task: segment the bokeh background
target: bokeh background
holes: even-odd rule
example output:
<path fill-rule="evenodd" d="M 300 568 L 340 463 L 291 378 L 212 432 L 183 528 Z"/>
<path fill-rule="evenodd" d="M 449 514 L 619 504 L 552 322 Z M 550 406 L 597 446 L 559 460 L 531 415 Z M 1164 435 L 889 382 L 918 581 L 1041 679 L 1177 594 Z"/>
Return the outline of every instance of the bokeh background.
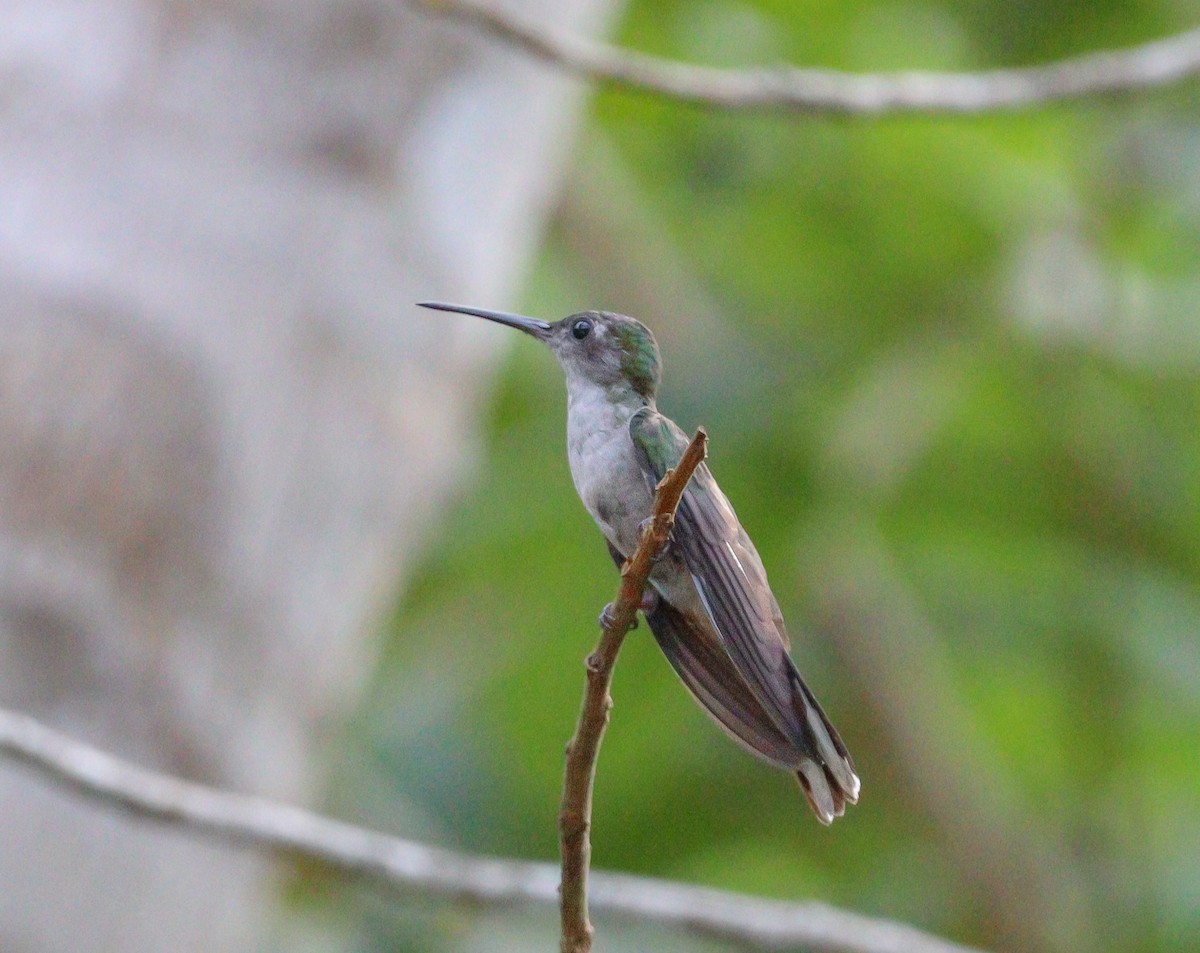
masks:
<path fill-rule="evenodd" d="M 558 366 L 531 341 L 467 318 L 417 311 L 408 301 L 431 296 L 554 318 L 589 307 L 633 313 L 656 331 L 666 362 L 659 407 L 689 430 L 702 423 L 711 434 L 710 463 L 760 550 L 793 636 L 794 656 L 857 759 L 863 800 L 828 831 L 814 822 L 792 780 L 745 757 L 692 704 L 643 629 L 628 639 L 616 674 L 614 718 L 601 756 L 593 829 L 595 865 L 783 898 L 819 899 L 997 950 L 1193 951 L 1200 942 L 1200 105 L 1197 87 L 1059 105 L 1017 115 L 869 120 L 726 114 L 614 90 L 588 94 L 447 24 L 401 19 L 457 52 L 449 66 L 481 77 L 422 107 L 431 124 L 453 107 L 490 116 L 485 131 L 439 139 L 438 176 L 464 154 L 527 169 L 520 214 L 476 184 L 450 189 L 453 229 L 370 178 L 388 201 L 359 246 L 317 227 L 306 235 L 307 268 L 354 271 L 381 228 L 407 256 L 442 258 L 335 321 L 337 340 L 359 340 L 325 380 L 328 395 L 387 339 L 405 389 L 388 452 L 363 467 L 428 457 L 395 492 L 345 504 L 363 524 L 401 527 L 376 544 L 344 620 L 351 674 L 299 716 L 304 781 L 282 791 L 396 833 L 473 851 L 553 860 L 563 746 L 574 723 L 598 609 L 613 596 L 616 577 L 600 537 L 574 494 L 564 452 L 565 399 Z M 575 13 L 579 30 L 608 21 L 620 44 L 718 66 L 790 61 L 853 70 L 970 69 L 1027 63 L 1144 41 L 1200 23 L 1200 6 L 1160 2 L 634 2 Z M 552 948 L 556 920 L 549 911 L 495 913 L 350 884 L 301 866 L 266 880 L 264 949 L 484 951 Z M 598 917 L 604 949 L 717 950 L 729 945 Z M 321 603 L 334 569 L 303 577 L 318 587 L 282 600 L 300 615 Z M 531 91 L 554 89 L 552 125 L 521 118 Z M 294 510 L 300 523 L 329 504 L 314 490 Z M 494 87 L 515 73 L 527 84 L 503 102 Z M 316 411 L 316 399 L 278 408 L 279 420 Z M 344 443 L 325 453 L 334 485 Z M 309 466 L 302 446 L 287 464 L 297 473 Z M 356 326 L 409 328 L 402 339 Z M 273 774 L 257 748 L 254 778 Z M 394 51 L 363 40 L 380 62 Z"/>

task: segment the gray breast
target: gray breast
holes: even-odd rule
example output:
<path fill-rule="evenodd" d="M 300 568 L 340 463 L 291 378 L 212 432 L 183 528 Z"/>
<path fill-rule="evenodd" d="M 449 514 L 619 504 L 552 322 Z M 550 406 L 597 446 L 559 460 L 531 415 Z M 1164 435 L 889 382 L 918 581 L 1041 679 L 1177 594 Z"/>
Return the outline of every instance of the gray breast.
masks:
<path fill-rule="evenodd" d="M 572 472 L 578 492 L 586 507 L 607 537 L 622 552 L 630 554 L 637 545 L 640 523 L 650 515 L 652 498 L 627 432 L 620 431 L 602 435 L 597 433 L 572 460 Z"/>
<path fill-rule="evenodd" d="M 637 409 L 613 405 L 598 394 L 590 401 L 587 395 L 577 395 L 570 405 L 568 423 L 568 454 L 573 479 L 580 498 L 607 538 L 621 551 L 628 554 L 637 546 L 639 525 L 650 513 L 652 495 L 628 431 L 628 420 Z"/>

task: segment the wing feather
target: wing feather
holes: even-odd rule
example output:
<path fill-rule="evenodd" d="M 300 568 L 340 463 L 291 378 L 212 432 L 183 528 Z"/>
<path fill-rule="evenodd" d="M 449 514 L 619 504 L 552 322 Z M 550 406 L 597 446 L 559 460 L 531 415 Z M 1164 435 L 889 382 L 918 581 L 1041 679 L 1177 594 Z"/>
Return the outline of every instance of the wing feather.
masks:
<path fill-rule="evenodd" d="M 645 616 L 662 652 L 699 705 L 732 739 L 761 760 L 780 768 L 795 770 L 800 759 L 792 743 L 781 734 L 732 664 L 725 650 L 711 635 L 664 599 L 660 599 L 655 609 Z M 624 557 L 609 543 L 609 553 L 619 568 L 623 563 Z"/>
<path fill-rule="evenodd" d="M 841 812 L 845 801 L 856 801 L 860 786 L 844 744 L 800 676 L 787 651 L 789 642 L 778 605 L 770 589 L 762 561 L 707 466 L 701 463 L 685 491 L 677 511 L 673 537 L 701 597 L 730 665 L 721 676 L 738 675 L 776 730 L 802 758 L 792 761 L 818 815 L 825 819 Z M 647 407 L 633 416 L 630 425 L 631 438 L 657 481 L 678 461 L 688 442 L 685 434 L 667 418 Z M 706 658 L 700 667 L 710 674 L 723 665 Z M 803 757 L 816 763 L 806 767 Z"/>

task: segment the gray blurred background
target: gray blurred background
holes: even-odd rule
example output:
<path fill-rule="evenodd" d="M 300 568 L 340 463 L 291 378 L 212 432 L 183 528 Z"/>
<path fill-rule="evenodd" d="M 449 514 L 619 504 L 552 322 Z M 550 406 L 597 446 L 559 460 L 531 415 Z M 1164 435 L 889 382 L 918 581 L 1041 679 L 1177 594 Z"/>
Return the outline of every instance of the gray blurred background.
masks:
<path fill-rule="evenodd" d="M 311 804 L 322 783 L 314 755 L 346 716 L 378 651 L 378 624 L 452 490 L 477 464 L 479 416 L 500 338 L 413 319 L 410 302 L 434 292 L 503 305 L 521 285 L 578 120 L 582 94 L 511 55 L 390 1 L 9 0 L 0 6 L 0 590 L 0 700 L 141 763 L 227 787 Z M 261 859 L 128 822 L 10 770 L 0 771 L 0 947 L 7 951 L 239 950 L 257 946 L 275 887 Z M 608 0 L 517 3 L 590 33 L 614 12 Z"/>

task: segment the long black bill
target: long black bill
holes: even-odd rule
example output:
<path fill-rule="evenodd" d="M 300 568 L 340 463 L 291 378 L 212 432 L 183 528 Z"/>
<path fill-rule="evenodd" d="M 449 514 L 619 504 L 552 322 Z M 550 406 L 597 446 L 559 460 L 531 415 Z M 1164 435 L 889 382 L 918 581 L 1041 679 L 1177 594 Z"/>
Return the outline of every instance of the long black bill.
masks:
<path fill-rule="evenodd" d="M 516 328 L 543 340 L 552 325 L 537 319 L 505 312 L 481 309 L 449 303 L 428 301 L 429 302 L 417 302 L 420 307 L 475 316 Z"/>

